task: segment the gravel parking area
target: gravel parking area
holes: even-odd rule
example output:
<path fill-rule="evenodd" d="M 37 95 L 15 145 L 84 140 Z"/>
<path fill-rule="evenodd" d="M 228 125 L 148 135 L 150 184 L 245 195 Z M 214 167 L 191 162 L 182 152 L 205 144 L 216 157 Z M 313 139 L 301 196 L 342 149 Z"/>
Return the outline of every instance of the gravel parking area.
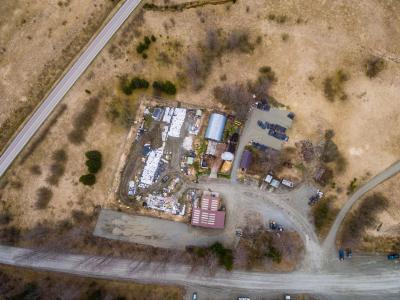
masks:
<path fill-rule="evenodd" d="M 227 234 L 226 230 L 210 230 L 191 226 L 183 223 L 148 217 L 127 214 L 106 209 L 102 209 L 94 233 L 95 236 L 149 245 L 156 247 L 176 249 L 185 249 L 187 245 L 206 246 L 218 241 L 223 243 L 228 246 L 232 245 L 235 241 L 231 234 Z"/>

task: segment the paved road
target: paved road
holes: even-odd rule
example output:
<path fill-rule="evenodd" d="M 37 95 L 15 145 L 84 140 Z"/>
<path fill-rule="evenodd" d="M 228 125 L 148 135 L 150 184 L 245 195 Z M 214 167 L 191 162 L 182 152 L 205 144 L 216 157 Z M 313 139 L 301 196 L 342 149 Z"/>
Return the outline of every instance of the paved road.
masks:
<path fill-rule="evenodd" d="M 0 177 L 2 176 L 18 155 L 37 131 L 66 94 L 95 58 L 136 7 L 137 7 L 142 0 L 126 0 L 111 19 L 100 32 L 89 44 L 87 48 L 81 55 L 64 76 L 56 85 L 48 96 L 44 100 L 13 140 L 0 158 Z"/>
<path fill-rule="evenodd" d="M 285 274 L 274 274 L 239 271 L 229 273 L 222 271 L 216 274 L 212 280 L 203 273 L 190 273 L 190 267 L 182 265 L 154 264 L 144 264 L 126 259 L 64 254 L 49 254 L 45 252 L 32 251 L 28 249 L 0 246 L 0 263 L 45 270 L 61 272 L 86 276 L 112 279 L 135 280 L 142 282 L 156 282 L 168 284 L 179 284 L 185 286 L 202 286 L 211 288 L 238 289 L 256 291 L 269 291 L 304 292 L 328 295 L 367 295 L 372 294 L 376 295 L 387 294 L 400 294 L 400 270 L 387 271 L 381 274 L 365 271 L 361 273 L 354 272 L 336 273 L 297 272 Z"/>

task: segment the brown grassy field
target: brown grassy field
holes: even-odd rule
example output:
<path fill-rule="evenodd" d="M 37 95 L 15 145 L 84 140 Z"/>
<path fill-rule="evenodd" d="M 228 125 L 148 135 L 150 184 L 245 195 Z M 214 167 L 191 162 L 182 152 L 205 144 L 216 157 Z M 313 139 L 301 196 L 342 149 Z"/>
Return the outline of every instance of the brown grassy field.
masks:
<path fill-rule="evenodd" d="M 219 5 L 209 5 L 181 11 L 159 11 L 139 10 L 129 19 L 67 95 L 63 102 L 68 106 L 21 165 L 18 160 L 4 177 L 0 192 L 3 211 L 8 210 L 13 217 L 9 224 L 29 229 L 42 221 L 55 222 L 70 217 L 72 209 L 91 212 L 95 206 L 118 207 L 113 192 L 114 177 L 118 174 L 121 156 L 126 148 L 128 130 L 107 118 L 110 101 L 133 104 L 139 92 L 127 97 L 119 89 L 120 78 L 124 75 L 144 77 L 148 80 L 170 80 L 177 84 L 177 98 L 186 102 L 218 107 L 213 92 L 214 87 L 235 82 L 246 84 L 248 80 L 256 80 L 260 66 L 272 66 L 278 81 L 269 89 L 272 96 L 295 112 L 296 118 L 289 132 L 291 146 L 304 139 L 319 141 L 327 128 L 335 131 L 334 140 L 347 161 L 347 169 L 335 178 L 336 187 L 330 191 L 337 194 L 336 206 L 340 206 L 347 197 L 345 190 L 352 179 L 357 177 L 359 182 L 379 172 L 399 158 L 400 138 L 398 130 L 400 111 L 398 95 L 400 88 L 400 64 L 396 53 L 400 53 L 400 4 L 396 2 L 367 0 L 362 2 L 286 1 L 266 3 L 260 0 L 249 0 Z M 68 138 L 77 117 L 83 110 L 83 106 L 93 97 L 99 98 L 97 110 L 90 125 L 84 131 L 84 142 L 73 144 Z M 93 149 L 101 150 L 104 161 L 102 170 L 96 175 L 97 183 L 92 188 L 84 186 L 77 181 L 86 171 L 84 152 Z M 324 94 L 324 83 L 327 77 L 333 77 L 340 68 L 349 76 L 341 88 L 347 99 L 330 101 Z M 374 79 L 365 75 L 365 61 L 372 56 L 381 56 L 386 66 Z M 52 197 L 46 209 L 36 209 L 37 191 L 41 187 L 49 187 Z M 146 60 L 135 49 L 146 35 L 157 37 L 146 52 Z M 52 154 L 60 148 L 65 149 L 69 158 L 54 170 Z M 216 43 L 224 43 L 224 51 L 210 55 L 203 49 L 212 47 Z M 57 184 L 49 185 L 48 176 L 64 168 Z M 38 77 L 32 77 L 33 85 Z M 212 28 L 216 33 L 208 34 Z"/>
<path fill-rule="evenodd" d="M 1 101 L 0 110 L 0 152 L 20 124 L 32 111 L 80 50 L 81 50 L 107 17 L 118 1 L 103 0 L 85 1 L 70 0 L 52 1 L 23 1 L 5 0 L 0 3 L 0 97 Z"/>
<path fill-rule="evenodd" d="M 360 248 L 369 251 L 380 251 L 384 252 L 399 251 L 400 243 L 400 202 L 399 204 L 400 190 L 399 184 L 400 180 L 400 176 L 399 174 L 381 184 L 373 190 L 366 194 L 365 197 L 371 196 L 375 193 L 379 193 L 385 197 L 388 201 L 387 207 L 378 213 L 376 215 L 373 221 L 373 224 L 362 233 L 359 245 Z"/>
<path fill-rule="evenodd" d="M 142 299 L 183 299 L 184 293 L 184 289 L 176 286 L 150 285 L 141 284 L 130 282 L 123 282 L 86 278 L 62 274 L 33 271 L 28 269 L 22 269 L 5 266 L 0 266 L 0 297 L 6 299 L 26 299 L 30 297 L 42 299 L 123 299 L 131 300 Z"/>

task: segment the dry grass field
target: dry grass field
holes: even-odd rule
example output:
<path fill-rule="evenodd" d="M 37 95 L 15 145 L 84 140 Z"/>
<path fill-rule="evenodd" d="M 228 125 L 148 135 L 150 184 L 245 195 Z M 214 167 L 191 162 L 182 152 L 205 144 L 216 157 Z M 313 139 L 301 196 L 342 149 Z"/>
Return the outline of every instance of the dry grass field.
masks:
<path fill-rule="evenodd" d="M 88 299 L 124 299 L 128 300 L 147 299 L 168 299 L 172 300 L 179 299 L 183 299 L 184 293 L 184 289 L 176 286 L 169 286 L 145 284 L 141 284 L 130 282 L 123 282 L 86 278 L 62 274 L 33 271 L 26 269 L 15 268 L 6 266 L 0 266 L 0 299 Z"/>
<path fill-rule="evenodd" d="M 399 184 L 400 180 L 400 174 L 399 174 L 381 184 L 373 190 L 369 192 L 366 196 L 367 197 L 375 193 L 379 193 L 385 197 L 388 201 L 388 205 L 381 211 L 377 213 L 372 223 L 372 225 L 363 232 L 361 239 L 360 247 L 366 250 L 391 252 L 389 251 L 398 251 L 400 246 L 400 188 Z"/>
<path fill-rule="evenodd" d="M 101 25 L 118 2 L 117 0 L 96 0 L 90 1 L 68 0 L 24 1 L 6 0 L 0 2 L 0 97 L 1 101 L 0 110 L 0 152 L 21 123 L 31 112 L 68 65 Z"/>
<path fill-rule="evenodd" d="M 30 228 L 43 221 L 54 222 L 69 218 L 73 209 L 91 212 L 96 205 L 116 208 L 117 203 L 113 196 L 113 181 L 118 172 L 119 162 L 126 145 L 128 130 L 116 122 L 110 122 L 108 115 L 110 103 L 124 103 L 121 107 L 134 103 L 138 93 L 128 97 L 123 95 L 119 88 L 121 75 L 139 76 L 148 80 L 170 80 L 177 84 L 177 98 L 186 102 L 218 107 L 219 103 L 214 99 L 213 88 L 224 84 L 241 83 L 257 79 L 259 67 L 270 65 L 278 80 L 269 90 L 272 96 L 295 112 L 296 118 L 289 132 L 291 146 L 306 138 L 318 143 L 326 129 L 334 129 L 334 140 L 347 162 L 346 170 L 335 177 L 335 189 L 330 190 L 337 195 L 336 205 L 340 206 L 347 198 L 346 189 L 352 179 L 357 177 L 359 182 L 379 172 L 399 158 L 400 134 L 397 129 L 400 122 L 400 104 L 398 96 L 400 88 L 400 3 L 393 1 L 287 1 L 239 0 L 234 4 L 209 5 L 180 11 L 155 11 L 140 9 L 131 17 L 63 100 L 67 107 L 52 125 L 50 119 L 38 135 L 45 133 L 32 151 L 28 151 L 38 138 L 34 139 L 23 154 L 30 153 L 23 162 L 17 161 L 2 180 L 0 194 L 3 211 L 9 211 L 13 218 L 6 226 Z M 29 61 L 4 59 L 10 53 L 6 51 L 1 58 L 2 78 L 29 78 L 29 84 L 17 91 L 9 87 L 0 87 L 1 99 L 28 99 L 29 86 L 36 85 L 40 71 L 32 66 L 25 68 Z M 103 153 L 103 169 L 96 175 L 97 183 L 91 188 L 78 183 L 79 177 L 86 172 L 84 152 L 95 149 Z M 97 108 L 91 110 L 91 123 L 83 129 L 84 141 L 73 144 L 68 137 L 85 105 L 94 96 L 98 101 Z M 324 94 L 324 81 L 335 75 L 339 69 L 348 76 L 338 92 L 344 99 L 329 100 Z M 369 78 L 365 73 L 365 62 L 373 56 L 380 56 L 384 61 L 384 68 L 375 78 Z M 52 193 L 48 208 L 36 209 L 39 187 L 47 187 Z M 155 35 L 156 40 L 146 52 L 146 58 L 136 52 L 136 48 L 145 36 Z M 206 56 L 205 47 L 211 48 L 225 37 L 228 41 L 224 51 L 215 56 Z M 68 158 L 54 169 L 53 152 L 64 148 Z M 41 58 L 57 58 L 65 45 L 65 37 L 59 40 L 55 51 L 50 51 Z M 61 174 L 57 184 L 49 183 L 48 176 L 55 172 Z M 53 38 L 63 26 L 54 21 Z M 4 62 L 21 64 L 20 68 L 3 66 Z M 82 23 L 87 10 L 80 9 L 78 15 Z M 10 30 L 10 41 L 18 37 Z M 27 41 L 38 43 L 39 36 Z M 8 80 L 3 79 L 0 84 L 4 86 Z M 72 20 L 64 26 L 72 26 Z"/>

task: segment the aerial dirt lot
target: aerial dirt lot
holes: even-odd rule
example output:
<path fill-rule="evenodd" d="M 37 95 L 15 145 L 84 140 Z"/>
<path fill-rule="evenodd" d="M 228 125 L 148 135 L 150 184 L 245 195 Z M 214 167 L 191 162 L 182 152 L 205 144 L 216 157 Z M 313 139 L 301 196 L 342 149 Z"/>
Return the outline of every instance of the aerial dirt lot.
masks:
<path fill-rule="evenodd" d="M 86 1 L 73 0 L 47 1 L 24 1 L 6 0 L 0 2 L 0 97 L 1 101 L 0 110 L 0 152 L 19 125 L 38 103 L 65 68 L 92 36 L 119 1 L 102 0 Z"/>
<path fill-rule="evenodd" d="M 54 222 L 70 218 L 73 209 L 90 213 L 98 205 L 115 209 L 118 204 L 113 194 L 115 176 L 119 173 L 120 159 L 127 147 L 128 128 L 116 121 L 110 122 L 110 103 L 123 103 L 121 115 L 134 116 L 135 109 L 130 110 L 126 108 L 134 103 L 140 92 L 125 97 L 119 89 L 120 77 L 124 75 L 144 77 L 148 80 L 170 80 L 177 84 L 177 98 L 189 103 L 216 107 L 220 104 L 215 100 L 213 90 L 216 86 L 238 82 L 246 85 L 248 80 L 256 80 L 260 66 L 271 66 L 278 80 L 272 85 L 269 93 L 297 115 L 289 134 L 289 146 L 308 138 L 317 143 L 328 128 L 335 132 L 333 139 L 347 162 L 345 172 L 336 175 L 334 192 L 338 192 L 337 207 L 347 198 L 346 189 L 352 179 L 357 178 L 359 182 L 381 171 L 399 158 L 400 133 L 397 129 L 400 122 L 400 105 L 398 96 L 400 88 L 400 40 L 400 3 L 389 1 L 338 2 L 322 1 L 277 1 L 269 3 L 259 0 L 248 0 L 175 11 L 138 10 L 131 17 L 63 100 L 67 107 L 52 123 L 51 118 L 21 156 L 26 158 L 15 163 L 2 180 L 0 194 L 3 212 L 8 212 L 12 217 L 4 227 L 15 226 L 28 230 L 40 222 Z M 227 51 L 208 60 L 212 65 L 201 66 L 203 51 L 199 45 L 204 44 L 209 29 L 221 30 L 220 36 L 228 36 L 233 32 L 245 33 L 232 38 Z M 98 149 L 103 154 L 103 167 L 96 176 L 96 183 L 92 188 L 79 184 L 79 177 L 87 172 L 84 152 Z M 347 73 L 348 79 L 342 87 L 348 99 L 331 101 L 324 95 L 324 80 L 340 69 Z M 26 62 L 40 59 L 12 59 L 19 66 L 4 68 L 4 56 L 11 55 L 7 50 L 2 56 L 1 69 L 1 76 L 8 78 L 29 76 L 31 85 L 36 85 L 37 79 L 25 66 Z M 365 75 L 365 61 L 372 56 L 382 56 L 386 66 L 377 76 L 371 79 Z M 146 59 L 136 52 L 136 48 L 146 35 L 157 37 L 146 52 Z M 8 93 L 12 88 L 15 99 L 24 99 L 29 91 L 29 83 L 25 88 L 0 87 L 0 93 Z M 45 187 L 44 196 L 50 198 L 47 208 L 37 209 L 37 197 L 40 187 Z M 52 170 L 54 152 L 63 148 L 68 158 Z M 25 51 L 42 56 L 43 64 L 48 57 L 58 58 L 60 52 L 29 51 L 32 47 Z M 75 126 L 77 117 L 88 119 L 82 113 L 86 104 L 92 105 L 86 111 L 91 121 L 83 126 Z M 72 142 L 68 135 L 76 127 L 84 137 L 80 142 Z M 33 30 L 31 42 L 39 43 L 39 30 Z M 54 21 L 53 38 L 63 26 Z M 58 183 L 47 179 L 54 172 L 59 175 Z M 89 14 L 89 9 L 80 9 L 78 13 L 70 12 L 71 15 Z M 25 40 L 10 32 L 11 37 L 25 45 Z M 65 37 L 59 39 L 59 51 L 63 49 Z M 0 107 L 9 109 L 11 101 Z M 64 26 L 73 26 L 71 20 Z M 84 25 L 75 24 L 77 30 Z M 188 65 L 192 68 L 192 73 L 187 71 Z M 3 79 L 0 83 L 4 86 L 7 81 Z M 71 1 L 71 7 L 79 2 Z M 10 99 L 4 94 L 1 99 Z M 85 16 L 79 16 L 82 23 Z M 191 76 L 199 74 L 199 79 Z"/>

